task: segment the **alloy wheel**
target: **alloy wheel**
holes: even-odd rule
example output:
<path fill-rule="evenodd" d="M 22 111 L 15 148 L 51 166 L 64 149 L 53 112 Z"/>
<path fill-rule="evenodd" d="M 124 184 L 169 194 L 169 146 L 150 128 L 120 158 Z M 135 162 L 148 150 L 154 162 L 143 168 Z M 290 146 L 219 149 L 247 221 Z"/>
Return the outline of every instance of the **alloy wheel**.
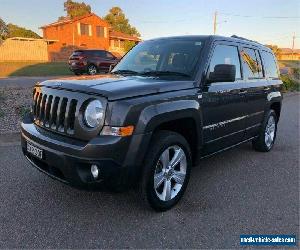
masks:
<path fill-rule="evenodd" d="M 91 75 L 95 75 L 97 73 L 97 69 L 94 65 L 90 65 L 88 68 L 88 73 Z"/>
<path fill-rule="evenodd" d="M 169 146 L 166 150 L 165 149 L 159 158 L 158 162 L 157 162 L 155 171 L 154 176 L 154 186 L 155 192 L 158 198 L 163 201 L 168 201 L 174 198 L 178 194 L 182 187 L 186 178 L 187 162 L 186 156 L 184 151 L 179 145 Z"/>
<path fill-rule="evenodd" d="M 272 146 L 274 139 L 275 135 L 276 125 L 275 118 L 271 115 L 268 120 L 265 131 L 265 143 L 268 148 L 270 148 Z"/>

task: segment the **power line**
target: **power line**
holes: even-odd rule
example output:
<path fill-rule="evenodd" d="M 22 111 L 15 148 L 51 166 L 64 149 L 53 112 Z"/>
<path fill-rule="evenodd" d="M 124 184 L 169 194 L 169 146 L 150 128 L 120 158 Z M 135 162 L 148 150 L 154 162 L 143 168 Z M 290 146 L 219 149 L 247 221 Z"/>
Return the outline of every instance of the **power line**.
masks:
<path fill-rule="evenodd" d="M 241 17 L 246 18 L 256 18 L 273 19 L 300 19 L 300 16 L 259 16 L 247 15 L 243 15 L 232 13 L 227 13 L 221 12 L 218 14 L 229 16 Z"/>

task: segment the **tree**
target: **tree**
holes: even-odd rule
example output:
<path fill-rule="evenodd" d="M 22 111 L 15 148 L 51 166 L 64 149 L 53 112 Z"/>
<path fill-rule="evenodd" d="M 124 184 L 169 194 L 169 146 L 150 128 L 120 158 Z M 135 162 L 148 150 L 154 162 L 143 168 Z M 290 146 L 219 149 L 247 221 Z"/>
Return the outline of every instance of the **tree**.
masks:
<path fill-rule="evenodd" d="M 70 0 L 66 0 L 68 1 L 64 2 L 64 9 L 67 13 L 67 16 L 71 18 L 72 19 L 76 17 L 78 17 L 91 13 L 91 6 L 86 4 L 83 2 L 81 3 Z"/>
<path fill-rule="evenodd" d="M 27 29 L 23 27 L 18 26 L 10 23 L 10 24 L 7 25 L 8 29 L 8 33 L 6 37 L 7 38 L 14 37 L 18 37 L 35 38 L 42 38 L 39 35 L 31 30 Z"/>
<path fill-rule="evenodd" d="M 5 22 L 0 18 L 0 40 L 4 39 L 7 35 L 8 33 L 8 28 Z"/>
<path fill-rule="evenodd" d="M 117 7 L 114 7 L 110 9 L 109 12 L 104 18 L 111 26 L 113 30 L 122 32 L 126 34 L 137 36 L 140 36 L 140 34 L 136 28 L 130 25 L 129 21 L 126 17 L 124 13 L 121 8 Z"/>
<path fill-rule="evenodd" d="M 268 47 L 272 50 L 276 57 L 277 57 L 277 59 L 280 54 L 281 53 L 281 49 L 276 45 L 265 45 Z"/>
<path fill-rule="evenodd" d="M 127 52 L 130 50 L 136 45 L 134 41 L 125 41 L 124 44 L 124 51 Z"/>

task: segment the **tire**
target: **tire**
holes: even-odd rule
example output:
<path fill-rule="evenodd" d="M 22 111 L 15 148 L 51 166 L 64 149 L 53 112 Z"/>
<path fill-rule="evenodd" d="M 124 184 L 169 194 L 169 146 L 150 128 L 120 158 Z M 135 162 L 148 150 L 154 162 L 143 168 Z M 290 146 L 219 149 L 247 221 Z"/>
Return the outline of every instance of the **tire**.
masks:
<path fill-rule="evenodd" d="M 149 149 L 144 161 L 144 167 L 141 180 L 139 187 L 143 202 L 157 211 L 165 211 L 176 205 L 183 196 L 189 180 L 192 163 L 190 147 L 184 137 L 177 133 L 169 131 L 158 131 L 152 138 Z M 172 162 L 178 162 L 171 167 L 171 161 L 177 159 L 181 161 L 174 161 Z M 157 188 L 154 187 L 155 182 L 153 177 L 156 176 L 156 184 Z"/>
<path fill-rule="evenodd" d="M 74 72 L 75 75 L 78 76 L 82 75 L 82 73 L 78 72 Z"/>
<path fill-rule="evenodd" d="M 93 75 L 97 74 L 98 70 L 96 66 L 94 64 L 90 64 L 87 68 L 87 72 L 89 75 Z"/>
<path fill-rule="evenodd" d="M 260 129 L 258 138 L 257 138 L 252 141 L 252 145 L 255 150 L 261 152 L 269 152 L 273 147 L 275 142 L 277 131 L 277 125 L 278 119 L 276 114 L 274 110 L 269 110 L 265 115 L 264 120 Z"/>

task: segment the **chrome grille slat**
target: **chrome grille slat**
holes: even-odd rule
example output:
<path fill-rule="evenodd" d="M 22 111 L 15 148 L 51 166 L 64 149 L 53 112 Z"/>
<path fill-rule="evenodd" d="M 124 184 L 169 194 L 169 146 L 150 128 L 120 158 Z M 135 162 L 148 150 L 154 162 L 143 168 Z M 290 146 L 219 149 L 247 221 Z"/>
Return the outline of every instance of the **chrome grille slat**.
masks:
<path fill-rule="evenodd" d="M 49 127 L 50 110 L 51 108 L 53 96 L 51 95 L 50 94 L 47 98 L 45 108 L 45 114 L 44 125 L 47 127 Z"/>
<path fill-rule="evenodd" d="M 40 106 L 40 117 L 39 121 L 40 119 L 40 124 L 42 125 L 44 124 L 45 110 L 45 105 L 47 97 L 47 95 L 43 95 Z"/>
<path fill-rule="evenodd" d="M 57 111 L 58 105 L 60 98 L 56 96 L 54 99 L 51 109 L 50 113 L 50 117 L 49 126 L 50 128 L 55 130 L 56 128 L 56 123 Z"/>

